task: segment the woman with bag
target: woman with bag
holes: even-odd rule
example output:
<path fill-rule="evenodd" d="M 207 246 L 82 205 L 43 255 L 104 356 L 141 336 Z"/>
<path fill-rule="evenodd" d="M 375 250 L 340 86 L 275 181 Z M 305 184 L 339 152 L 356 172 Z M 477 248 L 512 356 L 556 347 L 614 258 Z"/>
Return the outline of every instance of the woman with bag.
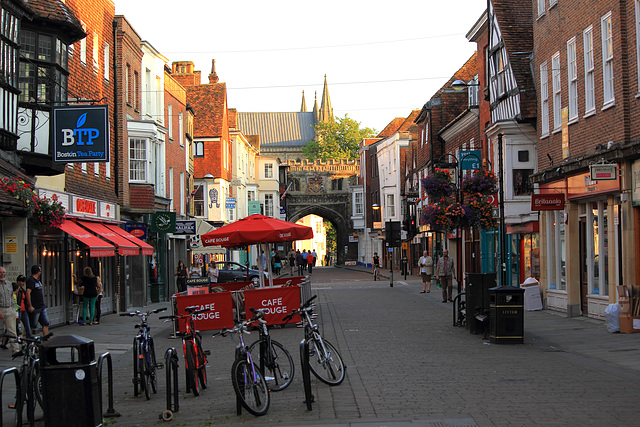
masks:
<path fill-rule="evenodd" d="M 86 266 L 83 271 L 83 275 L 80 279 L 79 293 L 83 296 L 82 316 L 78 323 L 81 325 L 87 324 L 88 325 L 92 324 L 95 312 L 95 304 L 98 294 L 98 281 L 91 268 L 91 267 Z M 89 313 L 90 317 L 86 319 L 87 307 L 89 308 Z M 77 278 L 74 273 L 73 277 L 77 282 Z"/>
<path fill-rule="evenodd" d="M 180 260 L 177 267 L 176 271 L 174 275 L 177 279 L 176 283 L 178 292 L 182 292 L 186 291 L 186 281 L 188 274 L 187 268 L 182 260 Z"/>

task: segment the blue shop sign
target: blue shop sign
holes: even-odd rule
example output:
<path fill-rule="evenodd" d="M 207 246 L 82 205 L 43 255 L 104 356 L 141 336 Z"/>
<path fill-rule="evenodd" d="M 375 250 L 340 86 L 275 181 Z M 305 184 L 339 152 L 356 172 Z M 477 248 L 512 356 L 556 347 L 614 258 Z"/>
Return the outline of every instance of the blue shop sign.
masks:
<path fill-rule="evenodd" d="M 481 150 L 459 150 L 459 161 L 461 170 L 477 170 L 481 169 Z"/>
<path fill-rule="evenodd" d="M 52 160 L 57 163 L 92 162 L 109 162 L 109 146 L 108 105 L 85 105 L 83 106 L 75 106 L 53 107 L 52 114 L 53 118 L 52 122 L 53 144 L 54 151 Z"/>
<path fill-rule="evenodd" d="M 189 235 L 196 235 L 196 220 L 176 220 L 176 231 L 172 234 Z"/>
<path fill-rule="evenodd" d="M 235 209 L 236 200 L 235 197 L 227 197 L 225 202 L 226 208 L 227 209 Z"/>

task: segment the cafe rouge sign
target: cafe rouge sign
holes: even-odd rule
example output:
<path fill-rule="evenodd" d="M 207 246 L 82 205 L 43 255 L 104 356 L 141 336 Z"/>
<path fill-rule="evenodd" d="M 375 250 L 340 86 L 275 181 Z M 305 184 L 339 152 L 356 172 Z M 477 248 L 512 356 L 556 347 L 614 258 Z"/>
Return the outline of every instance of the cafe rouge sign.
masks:
<path fill-rule="evenodd" d="M 85 105 L 83 106 L 72 106 L 54 107 L 52 112 L 53 142 L 54 149 L 53 161 L 57 163 L 90 162 L 109 162 L 109 154 L 108 105 Z"/>

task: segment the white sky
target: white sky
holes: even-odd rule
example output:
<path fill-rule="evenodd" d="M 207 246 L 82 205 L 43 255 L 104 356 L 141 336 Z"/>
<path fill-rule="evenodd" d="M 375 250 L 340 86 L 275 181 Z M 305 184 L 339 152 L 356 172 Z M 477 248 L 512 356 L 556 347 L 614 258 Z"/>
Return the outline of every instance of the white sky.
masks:
<path fill-rule="evenodd" d="M 347 114 L 365 126 L 381 131 L 394 117 L 407 117 L 413 109 L 419 109 L 468 59 L 475 49 L 475 43 L 468 42 L 465 36 L 486 8 L 486 0 L 460 0 L 453 2 L 434 0 L 399 0 L 388 2 L 376 2 L 357 0 L 322 0 L 313 2 L 296 0 L 244 0 L 240 1 L 198 0 L 115 0 L 116 14 L 125 16 L 142 39 L 150 43 L 171 61 L 191 60 L 202 73 L 203 83 L 207 83 L 212 59 L 216 59 L 216 71 L 221 82 L 226 82 L 228 91 L 228 106 L 242 112 L 276 112 L 299 111 L 304 89 L 308 111 L 312 111 L 315 91 L 320 105 L 324 77 L 326 73 L 334 115 L 340 118 Z"/>

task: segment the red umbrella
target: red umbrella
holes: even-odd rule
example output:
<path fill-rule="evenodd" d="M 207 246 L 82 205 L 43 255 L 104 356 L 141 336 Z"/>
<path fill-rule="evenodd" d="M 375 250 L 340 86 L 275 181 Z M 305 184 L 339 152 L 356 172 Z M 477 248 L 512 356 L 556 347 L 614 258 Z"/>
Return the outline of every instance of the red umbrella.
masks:
<path fill-rule="evenodd" d="M 288 242 L 298 240 L 304 240 L 313 238 L 313 231 L 311 227 L 304 226 L 262 215 L 254 214 L 232 223 L 206 233 L 201 236 L 201 241 L 204 246 L 209 246 L 218 245 L 229 248 L 265 243 Z M 264 278 L 260 273 L 260 282 L 262 286 Z M 272 275 L 269 273 L 269 282 L 272 286 Z M 263 266 L 261 262 L 258 262 L 260 271 L 262 271 Z M 270 261 L 268 264 L 268 271 L 272 270 Z"/>
<path fill-rule="evenodd" d="M 258 214 L 254 214 L 204 234 L 201 237 L 202 245 L 207 246 L 218 245 L 229 248 L 244 246 L 261 243 L 267 243 L 288 242 L 298 240 L 304 240 L 313 238 L 313 231 L 311 227 L 301 225 Z"/>

